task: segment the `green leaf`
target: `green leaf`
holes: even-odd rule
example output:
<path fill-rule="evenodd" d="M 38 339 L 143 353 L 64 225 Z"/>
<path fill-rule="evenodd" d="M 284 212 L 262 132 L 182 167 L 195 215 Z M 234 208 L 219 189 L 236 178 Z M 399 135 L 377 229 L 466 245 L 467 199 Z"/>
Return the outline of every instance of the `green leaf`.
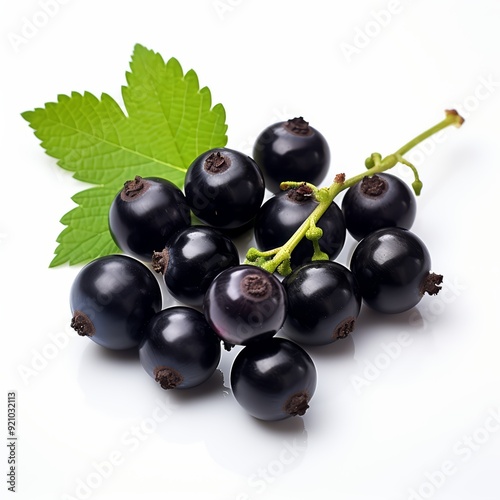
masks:
<path fill-rule="evenodd" d="M 111 96 L 103 93 L 99 99 L 89 92 L 58 96 L 57 102 L 46 103 L 44 107 L 22 113 L 34 130 L 47 154 L 57 159 L 60 167 L 73 172 L 76 179 L 100 186 L 81 192 L 72 199 L 79 205 L 60 220 L 66 227 L 59 236 L 52 267 L 65 263 L 75 264 L 118 251 L 109 234 L 107 223 L 109 205 L 125 181 L 138 175 L 163 177 L 182 187 L 186 171 L 192 161 L 200 154 L 211 148 L 225 146 L 227 142 L 224 107 L 219 104 L 212 107 L 210 91 L 205 87 L 200 89 L 196 73 L 191 70 L 184 74 L 178 61 L 172 57 L 166 64 L 160 55 L 140 45 L 136 45 L 126 77 L 128 85 L 121 88 L 126 114 Z"/>
<path fill-rule="evenodd" d="M 54 267 L 67 262 L 71 265 L 77 264 L 91 260 L 101 256 L 121 252 L 110 236 L 108 225 L 108 214 L 110 204 L 116 194 L 115 188 L 95 187 L 77 193 L 72 200 L 79 205 L 62 217 L 61 223 L 67 226 L 56 239 L 59 244 L 55 251 L 56 255 L 49 266 Z"/>

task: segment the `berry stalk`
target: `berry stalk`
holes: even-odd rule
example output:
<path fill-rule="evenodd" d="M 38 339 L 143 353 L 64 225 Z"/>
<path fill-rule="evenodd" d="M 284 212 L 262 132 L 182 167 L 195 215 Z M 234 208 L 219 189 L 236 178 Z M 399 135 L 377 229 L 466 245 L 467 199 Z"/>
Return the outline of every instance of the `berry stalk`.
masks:
<path fill-rule="evenodd" d="M 416 168 L 402 156 L 422 142 L 436 133 L 451 125 L 460 127 L 465 120 L 454 110 L 446 110 L 444 119 L 432 127 L 417 136 L 400 148 L 394 153 L 384 157 L 377 153 L 373 153 L 365 162 L 367 170 L 360 174 L 347 179 L 344 174 L 337 174 L 332 184 L 328 187 L 320 188 L 307 184 L 314 192 L 315 196 L 319 203 L 315 209 L 285 244 L 280 247 L 266 251 L 260 251 L 255 248 L 250 248 L 247 253 L 245 263 L 257 265 L 272 273 L 276 271 L 285 276 L 291 272 L 290 259 L 292 252 L 301 240 L 306 237 L 312 241 L 314 250 L 312 260 L 321 260 L 328 257 L 320 250 L 318 242 L 321 237 L 321 230 L 317 227 L 317 223 L 339 193 L 355 185 L 365 177 L 384 172 L 401 163 L 411 168 L 415 176 L 415 180 L 412 185 L 417 196 L 420 192 L 422 185 Z M 289 182 L 281 183 L 281 189 L 300 186 L 303 182 Z"/>

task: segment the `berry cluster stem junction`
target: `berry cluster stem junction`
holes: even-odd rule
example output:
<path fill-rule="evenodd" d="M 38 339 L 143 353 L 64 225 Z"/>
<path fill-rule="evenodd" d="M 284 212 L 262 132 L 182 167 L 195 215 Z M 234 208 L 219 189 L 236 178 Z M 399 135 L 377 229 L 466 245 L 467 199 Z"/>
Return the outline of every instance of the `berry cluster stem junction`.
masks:
<path fill-rule="evenodd" d="M 272 273 L 277 272 L 284 276 L 290 274 L 291 270 L 290 260 L 292 252 L 301 240 L 305 237 L 313 242 L 313 253 L 312 260 L 321 260 L 328 259 L 328 255 L 320 250 L 319 241 L 322 235 L 322 230 L 318 227 L 317 223 L 339 193 L 351 187 L 361 181 L 364 177 L 369 176 L 389 170 L 399 163 L 406 165 L 413 171 L 415 179 L 412 186 L 416 194 L 419 195 L 422 185 L 416 168 L 402 156 L 422 142 L 436 133 L 451 125 L 460 127 L 465 120 L 454 110 L 446 110 L 444 119 L 419 135 L 404 145 L 394 153 L 383 158 L 379 153 L 374 153 L 366 159 L 365 164 L 367 170 L 360 174 L 347 179 L 344 174 L 337 174 L 332 184 L 328 187 L 318 188 L 310 184 L 307 184 L 314 192 L 318 205 L 310 215 L 301 225 L 286 243 L 280 247 L 266 251 L 261 251 L 253 247 L 248 250 L 245 263 L 256 265 Z M 300 186 L 306 183 L 287 181 L 280 185 L 283 190 Z"/>

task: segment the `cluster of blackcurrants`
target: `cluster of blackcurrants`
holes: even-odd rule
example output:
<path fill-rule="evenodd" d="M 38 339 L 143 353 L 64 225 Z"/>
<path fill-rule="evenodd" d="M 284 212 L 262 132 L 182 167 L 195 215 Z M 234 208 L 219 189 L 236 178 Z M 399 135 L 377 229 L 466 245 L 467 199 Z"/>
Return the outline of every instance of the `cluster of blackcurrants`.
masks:
<path fill-rule="evenodd" d="M 351 334 L 363 302 L 382 313 L 399 313 L 417 305 L 424 293 L 437 294 L 442 277 L 431 273 L 429 253 L 420 239 L 409 231 L 415 217 L 415 197 L 406 184 L 393 175 L 383 173 L 367 177 L 346 191 L 341 208 L 333 202 L 317 223 L 323 233 L 318 246 L 330 259 L 311 261 L 313 242 L 304 237 L 291 253 L 291 272 L 283 280 L 255 264 L 241 263 L 234 236 L 253 229 L 257 248 L 264 251 L 282 247 L 319 204 L 311 185 L 321 183 L 329 170 L 330 152 L 325 138 L 300 117 L 268 127 L 256 141 L 253 158 L 225 147 L 204 152 L 188 167 L 183 192 L 167 179 L 138 177 L 126 182 L 109 209 L 109 229 L 122 254 L 101 257 L 82 267 L 71 289 L 72 328 L 110 350 L 138 348 L 142 367 L 165 389 L 188 389 L 209 380 L 220 362 L 222 346 L 228 350 L 237 345 L 244 346 L 235 357 L 231 369 L 231 388 L 236 400 L 255 418 L 277 420 L 305 413 L 316 386 L 316 368 L 304 345 L 326 345 Z M 348 268 L 334 261 L 344 246 L 347 231 L 358 241 Z M 163 275 L 168 292 L 182 304 L 162 309 L 162 289 L 151 269 Z M 281 181 L 300 180 L 295 187 L 280 191 Z M 275 194 L 263 203 L 266 187 Z"/>

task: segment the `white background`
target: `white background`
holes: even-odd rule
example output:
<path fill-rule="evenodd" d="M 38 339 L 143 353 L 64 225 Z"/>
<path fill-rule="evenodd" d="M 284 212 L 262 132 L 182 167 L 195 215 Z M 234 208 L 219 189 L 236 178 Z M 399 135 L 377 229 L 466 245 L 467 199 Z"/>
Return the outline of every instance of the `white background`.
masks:
<path fill-rule="evenodd" d="M 492 500 L 500 499 L 500 378 L 497 283 L 500 277 L 497 236 L 500 142 L 500 3 L 496 0 L 364 0 L 355 2 L 234 0 L 159 1 L 27 0 L 5 2 L 1 22 L 1 110 L 2 166 L 0 206 L 1 323 L 0 498 L 10 498 L 7 482 L 6 411 L 7 391 L 16 390 L 18 399 L 17 498 L 44 500 L 92 498 L 96 500 L 167 499 L 269 499 Z M 255 136 L 269 123 L 301 115 L 326 136 L 332 151 L 331 177 L 340 171 L 352 176 L 362 171 L 364 158 L 376 150 L 386 155 L 441 119 L 445 108 L 457 107 L 467 119 L 462 129 L 452 128 L 408 157 L 418 164 L 424 185 L 413 230 L 425 241 L 432 255 L 434 271 L 445 275 L 445 288 L 439 297 L 426 297 L 414 311 L 385 318 L 363 309 L 353 337 L 323 349 L 309 349 L 318 369 L 318 388 L 305 417 L 267 425 L 250 417 L 233 400 L 227 381 L 233 354 L 224 353 L 218 374 L 205 386 L 187 393 L 165 393 L 144 373 L 136 357 L 108 353 L 70 330 L 69 288 L 80 267 L 48 269 L 61 227 L 58 221 L 73 205 L 69 197 L 87 186 L 76 181 L 47 155 L 20 114 L 73 91 L 107 92 L 119 101 L 134 43 L 140 43 L 197 71 L 201 84 L 211 88 L 214 103 L 222 101 L 227 113 L 229 146 L 249 153 Z M 345 264 L 355 244 L 349 239 L 339 261 Z M 407 171 L 398 168 L 395 172 L 409 180 Z"/>

